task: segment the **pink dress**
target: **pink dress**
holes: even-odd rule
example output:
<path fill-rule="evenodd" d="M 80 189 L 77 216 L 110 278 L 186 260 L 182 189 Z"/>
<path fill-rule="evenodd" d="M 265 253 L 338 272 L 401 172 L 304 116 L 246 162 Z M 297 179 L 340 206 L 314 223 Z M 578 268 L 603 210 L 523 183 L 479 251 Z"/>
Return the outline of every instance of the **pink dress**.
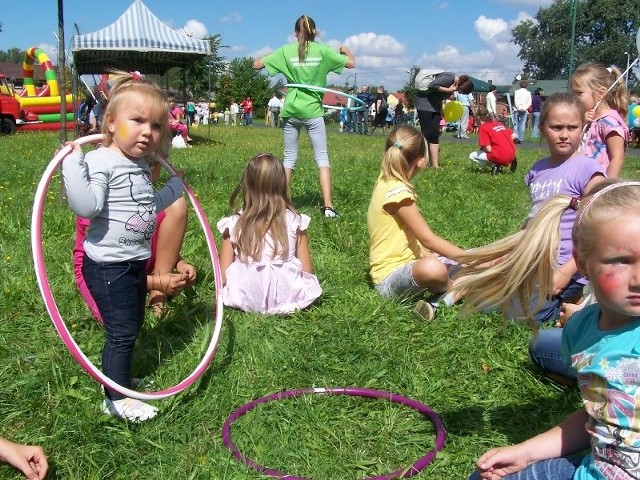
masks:
<path fill-rule="evenodd" d="M 608 154 L 606 143 L 606 139 L 609 134 L 613 132 L 623 137 L 625 148 L 628 143 L 629 137 L 629 129 L 625 121 L 616 110 L 612 109 L 605 112 L 598 118 L 592 122 L 584 138 L 581 153 L 586 156 L 596 160 L 603 166 L 605 170 L 608 168 L 610 161 Z"/>
<path fill-rule="evenodd" d="M 237 236 L 233 230 L 240 215 L 235 215 L 221 219 L 217 224 L 218 230 L 223 234 L 228 233 L 233 247 L 235 259 L 226 270 L 226 284 L 223 288 L 222 296 L 224 305 L 245 311 L 272 314 L 290 313 L 305 308 L 316 300 L 321 295 L 322 290 L 315 275 L 302 271 L 302 264 L 295 254 L 297 242 L 297 232 L 307 230 L 311 217 L 287 211 L 286 218 L 289 249 L 284 259 L 271 260 L 273 249 L 270 237 L 266 238 L 261 260 L 244 263 L 238 259 Z"/>

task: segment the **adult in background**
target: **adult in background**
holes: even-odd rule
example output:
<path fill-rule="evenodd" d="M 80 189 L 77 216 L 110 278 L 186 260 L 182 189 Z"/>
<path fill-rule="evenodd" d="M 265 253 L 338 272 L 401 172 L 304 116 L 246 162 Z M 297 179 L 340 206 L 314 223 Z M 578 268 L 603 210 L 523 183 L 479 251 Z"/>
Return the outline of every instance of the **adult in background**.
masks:
<path fill-rule="evenodd" d="M 455 101 L 456 100 L 463 105 L 463 113 L 461 118 L 458 123 L 457 133 L 456 138 L 469 138 L 468 134 L 467 134 L 469 122 L 469 115 L 470 109 L 474 108 L 474 100 L 472 92 L 465 94 L 457 91 L 454 94 Z"/>
<path fill-rule="evenodd" d="M 493 119 L 497 119 L 497 101 L 496 97 L 495 92 L 497 88 L 495 85 L 490 85 L 489 90 L 486 96 L 486 108 L 490 115 L 492 115 Z"/>
<path fill-rule="evenodd" d="M 393 122 L 395 126 L 399 126 L 403 124 L 404 122 L 404 106 L 403 101 L 399 100 L 395 107 L 394 112 L 394 122 Z"/>
<path fill-rule="evenodd" d="M 265 57 L 254 61 L 253 68 L 260 69 L 266 67 L 269 75 L 284 74 L 288 83 L 311 85 L 325 88 L 328 72 L 341 73 L 344 68 L 354 68 L 355 60 L 347 46 L 340 46 L 338 51 L 329 46 L 315 42 L 317 31 L 315 22 L 308 15 L 303 15 L 295 21 L 294 30 L 296 42 L 281 47 Z M 284 163 L 287 185 L 290 185 L 292 174 L 297 162 L 300 130 L 306 128 L 313 148 L 323 200 L 322 212 L 325 218 L 336 218 L 338 214 L 332 205 L 331 174 L 327 145 L 327 139 L 322 102 L 323 92 L 303 88 L 289 87 L 286 94 L 284 108 L 282 112 L 284 140 Z"/>
<path fill-rule="evenodd" d="M 232 126 L 236 126 L 237 124 L 239 112 L 239 107 L 238 103 L 234 100 L 231 104 L 229 108 L 231 123 Z"/>
<path fill-rule="evenodd" d="M 370 107 L 374 101 L 373 96 L 369 92 L 369 85 L 361 85 L 360 92 L 355 96 L 363 102 L 364 102 L 364 106 L 361 110 L 357 111 L 356 120 L 356 124 L 355 129 L 356 133 L 366 135 L 368 134 L 368 112 Z"/>
<path fill-rule="evenodd" d="M 275 92 L 272 97 L 268 103 L 269 119 L 269 123 L 271 128 L 276 128 L 279 124 L 279 119 L 281 110 L 283 105 L 281 100 L 280 100 Z"/>
<path fill-rule="evenodd" d="M 386 119 L 388 111 L 388 106 L 384 90 L 384 86 L 379 86 L 377 90 L 377 95 L 375 101 L 375 111 L 373 125 L 370 135 L 371 134 L 372 136 L 376 128 L 382 128 L 383 135 L 386 135 Z"/>
<path fill-rule="evenodd" d="M 532 96 L 527 88 L 528 82 L 524 79 L 519 82 L 520 88 L 516 90 L 514 95 L 515 113 L 515 123 L 517 138 L 516 143 L 521 144 L 524 140 L 529 107 L 532 105 Z"/>
<path fill-rule="evenodd" d="M 473 83 L 470 77 L 466 75 L 458 76 L 452 72 L 442 72 L 428 78 L 428 82 L 424 87 L 417 91 L 414 103 L 417 111 L 421 131 L 427 142 L 428 146 L 429 166 L 439 169 L 439 149 L 440 121 L 442 114 L 443 102 L 457 91 L 463 94 L 469 94 L 473 89 Z M 421 87 L 419 79 L 420 71 L 416 77 L 416 88 Z"/>
<path fill-rule="evenodd" d="M 244 112 L 244 125 L 251 127 L 252 126 L 253 110 L 253 101 L 251 96 L 247 96 L 240 105 Z"/>
<path fill-rule="evenodd" d="M 539 126 L 540 114 L 543 102 L 542 97 L 543 93 L 544 93 L 542 88 L 537 88 L 532 96 L 532 106 L 531 135 L 532 138 L 539 138 Z"/>

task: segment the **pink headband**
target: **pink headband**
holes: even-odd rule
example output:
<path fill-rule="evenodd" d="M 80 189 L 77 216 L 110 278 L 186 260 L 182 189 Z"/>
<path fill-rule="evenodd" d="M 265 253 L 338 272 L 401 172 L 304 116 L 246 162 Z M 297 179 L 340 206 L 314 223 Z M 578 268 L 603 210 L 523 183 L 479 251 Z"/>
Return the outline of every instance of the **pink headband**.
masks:
<path fill-rule="evenodd" d="M 624 181 L 612 184 L 605 187 L 594 194 L 585 205 L 577 218 L 576 223 L 579 223 L 586 212 L 595 201 L 599 197 L 608 192 L 619 187 L 628 186 L 640 186 L 640 181 Z"/>

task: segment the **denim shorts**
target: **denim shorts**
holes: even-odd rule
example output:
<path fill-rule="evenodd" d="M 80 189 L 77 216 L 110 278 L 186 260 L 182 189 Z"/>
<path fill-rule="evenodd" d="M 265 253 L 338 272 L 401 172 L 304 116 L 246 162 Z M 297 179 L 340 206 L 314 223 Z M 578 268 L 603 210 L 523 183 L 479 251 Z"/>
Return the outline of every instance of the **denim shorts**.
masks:
<path fill-rule="evenodd" d="M 409 295 L 418 294 L 426 290 L 426 289 L 417 285 L 412 275 L 412 267 L 415 262 L 413 261 L 396 268 L 379 283 L 380 284 L 375 285 L 375 289 L 379 295 L 385 298 L 395 297 L 408 294 Z"/>

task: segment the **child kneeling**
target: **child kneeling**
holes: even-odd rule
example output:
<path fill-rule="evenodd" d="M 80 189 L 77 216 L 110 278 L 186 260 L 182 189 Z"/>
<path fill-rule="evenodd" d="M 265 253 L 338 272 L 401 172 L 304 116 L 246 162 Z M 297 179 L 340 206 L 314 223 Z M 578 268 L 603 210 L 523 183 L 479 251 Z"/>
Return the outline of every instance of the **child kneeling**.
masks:
<path fill-rule="evenodd" d="M 492 165 L 492 174 L 496 174 L 501 172 L 503 166 L 509 165 L 512 172 L 516 170 L 517 164 L 515 146 L 514 140 L 516 136 L 510 129 L 503 124 L 494 120 L 486 108 L 480 106 L 477 111 L 477 115 L 480 121 L 479 136 L 479 144 L 480 148 L 469 155 L 469 159 L 482 166 Z"/>

